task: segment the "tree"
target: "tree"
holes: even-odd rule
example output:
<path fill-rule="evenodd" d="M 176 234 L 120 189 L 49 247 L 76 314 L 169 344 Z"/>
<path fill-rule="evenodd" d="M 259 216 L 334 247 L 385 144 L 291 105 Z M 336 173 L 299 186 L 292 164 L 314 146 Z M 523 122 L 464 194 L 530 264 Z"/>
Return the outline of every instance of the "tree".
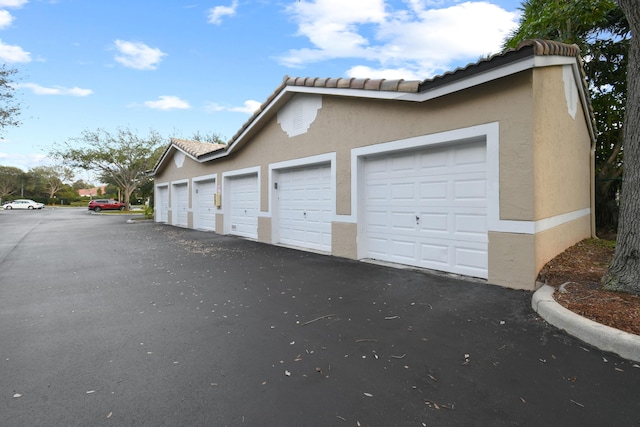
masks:
<path fill-rule="evenodd" d="M 25 173 L 20 169 L 15 167 L 7 166 L 0 166 L 0 200 L 5 197 L 14 194 L 21 189 L 25 178 Z"/>
<path fill-rule="evenodd" d="M 222 136 L 217 133 L 213 132 L 201 134 L 199 131 L 195 131 L 190 139 L 191 140 L 201 142 L 213 143 L 220 144 L 226 144 Z"/>
<path fill-rule="evenodd" d="M 68 168 L 60 166 L 41 166 L 30 169 L 29 174 L 36 180 L 37 184 L 47 196 L 50 200 L 54 197 L 58 191 L 62 189 L 65 183 L 73 179 L 74 174 L 72 170 Z"/>
<path fill-rule="evenodd" d="M 15 89 L 13 77 L 17 72 L 17 69 L 8 68 L 4 64 L 0 69 L 0 103 L 3 105 L 0 105 L 0 135 L 5 127 L 15 127 L 20 125 L 19 117 L 21 112 L 21 105 L 15 101 Z"/>
<path fill-rule="evenodd" d="M 182 131 L 175 129 L 171 132 L 170 137 L 173 138 L 181 139 L 206 143 L 225 144 L 226 146 L 226 142 L 223 136 L 215 132 L 201 132 L 197 130 L 192 133 L 190 137 L 184 137 Z"/>
<path fill-rule="evenodd" d="M 89 189 L 94 187 L 94 185 L 87 183 L 83 180 L 81 179 L 74 182 L 73 181 L 72 188 L 76 190 L 83 189 Z"/>
<path fill-rule="evenodd" d="M 95 171 L 102 178 L 116 184 L 122 191 L 125 205 L 130 206 L 130 197 L 135 188 L 149 179 L 146 173 L 153 165 L 151 156 L 156 148 L 161 142 L 161 137 L 154 131 L 150 131 L 148 136 L 144 138 L 138 136 L 136 132 L 126 128 L 119 128 L 114 134 L 100 128 L 94 131 L 86 130 L 82 132 L 80 136 L 69 140 L 62 146 L 56 146 L 49 155 L 64 161 L 69 167 Z"/>
<path fill-rule="evenodd" d="M 62 204 L 71 204 L 71 202 L 76 201 L 81 199 L 78 194 L 77 190 L 72 187 L 71 185 L 67 184 L 63 184 L 56 194 L 57 200 Z"/>
<path fill-rule="evenodd" d="M 620 206 L 620 215 L 615 254 L 611 264 L 603 279 L 605 289 L 634 293 L 640 295 L 640 129 L 638 125 L 640 121 L 640 8 L 636 0 L 618 0 L 618 4 L 623 11 L 628 21 L 632 35 L 629 47 L 627 77 L 627 94 L 623 134 L 625 158 L 625 168 L 623 176 Z"/>
<path fill-rule="evenodd" d="M 581 49 L 581 56 L 585 58 L 584 65 L 598 132 L 596 144 L 596 224 L 599 229 L 607 228 L 616 229 L 618 216 L 617 195 L 619 191 L 623 166 L 622 132 L 626 98 L 627 53 L 629 41 L 629 25 L 622 11 L 613 0 L 529 0 L 522 3 L 522 14 L 519 26 L 505 42 L 505 47 L 514 47 L 523 40 L 529 38 L 545 38 L 571 44 L 576 43 Z"/>

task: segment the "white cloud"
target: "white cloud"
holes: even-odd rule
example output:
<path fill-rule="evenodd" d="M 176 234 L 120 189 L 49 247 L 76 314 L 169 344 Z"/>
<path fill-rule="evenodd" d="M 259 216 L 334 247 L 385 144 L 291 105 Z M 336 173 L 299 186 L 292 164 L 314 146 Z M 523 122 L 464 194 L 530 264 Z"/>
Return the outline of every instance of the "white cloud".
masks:
<path fill-rule="evenodd" d="M 0 8 L 2 8 L 0 11 L 0 29 L 5 29 L 10 26 L 13 22 L 14 18 L 12 14 L 3 8 L 18 8 L 29 1 L 27 0 L 0 0 Z"/>
<path fill-rule="evenodd" d="M 0 0 L 0 7 L 9 7 L 18 8 L 27 3 L 28 3 L 28 0 Z"/>
<path fill-rule="evenodd" d="M 253 100 L 249 100 L 245 101 L 242 107 L 232 107 L 228 109 L 229 111 L 234 112 L 239 112 L 247 114 L 252 114 L 256 111 L 258 110 L 261 105 L 261 103 L 257 101 Z"/>
<path fill-rule="evenodd" d="M 16 167 L 26 171 L 34 167 L 41 166 L 51 161 L 46 155 L 40 153 L 22 154 L 15 154 L 3 152 L 0 152 L 0 165 Z"/>
<path fill-rule="evenodd" d="M 206 104 L 205 109 L 210 112 L 228 111 L 231 112 L 238 112 L 246 114 L 251 115 L 258 110 L 261 105 L 259 101 L 252 100 L 248 100 L 244 102 L 243 107 L 236 107 L 222 106 L 216 103 L 211 102 Z"/>
<path fill-rule="evenodd" d="M 209 112 L 217 112 L 226 110 L 226 108 L 225 107 L 218 104 L 216 103 L 210 102 L 205 105 L 205 110 Z"/>
<path fill-rule="evenodd" d="M 9 63 L 26 63 L 31 61 L 31 57 L 29 52 L 24 51 L 20 46 L 14 45 L 5 44 L 0 39 L 0 60 L 5 61 Z"/>
<path fill-rule="evenodd" d="M 188 102 L 181 99 L 175 96 L 159 96 L 158 100 L 154 101 L 145 101 L 143 106 L 153 109 L 165 110 L 182 109 L 187 109 L 191 108 Z"/>
<path fill-rule="evenodd" d="M 230 6 L 217 6 L 209 10 L 208 22 L 219 26 L 222 22 L 222 18 L 226 16 L 231 16 L 235 15 L 238 4 L 238 0 L 233 0 L 232 5 Z"/>
<path fill-rule="evenodd" d="M 13 16 L 8 11 L 4 10 L 0 10 L 0 29 L 4 29 L 8 27 L 12 24 L 13 20 Z"/>
<path fill-rule="evenodd" d="M 84 89 L 77 87 L 68 88 L 61 86 L 44 87 L 35 83 L 19 83 L 15 84 L 15 88 L 21 88 L 30 89 L 34 94 L 39 95 L 56 95 L 75 96 L 79 97 L 88 96 L 94 92 L 90 89 Z"/>
<path fill-rule="evenodd" d="M 360 73 L 366 71 L 372 73 L 368 77 L 381 76 L 384 71 L 386 76 L 425 79 L 450 68 L 452 63 L 463 60 L 476 60 L 483 55 L 499 51 L 503 40 L 517 24 L 518 13 L 507 11 L 496 5 L 483 1 L 458 3 L 454 1 L 438 0 L 405 0 L 406 9 L 393 9 L 389 0 L 314 0 L 306 1 L 302 0 L 293 4 L 287 9 L 298 26 L 298 35 L 307 38 L 312 46 L 300 49 L 293 49 L 279 58 L 281 64 L 291 67 L 301 67 L 310 63 L 342 58 L 359 59 L 368 64 L 355 66 L 348 72 L 363 77 Z"/>
<path fill-rule="evenodd" d="M 370 48 L 366 35 L 359 32 L 360 29 L 370 25 L 377 26 L 383 25 L 387 18 L 386 6 L 384 0 L 351 0 L 347 2 L 342 0 L 317 0 L 313 1 L 300 1 L 293 4 L 287 9 L 293 16 L 298 25 L 298 35 L 308 38 L 315 48 L 307 49 L 292 50 L 282 58 L 282 64 L 290 66 L 299 66 L 303 64 L 335 58 L 357 57 L 364 58 L 374 58 L 375 54 Z"/>
<path fill-rule="evenodd" d="M 425 76 L 416 73 L 416 70 L 405 68 L 384 68 L 376 69 L 366 66 L 355 66 L 346 71 L 345 76 L 351 78 L 392 79 L 419 80 L 424 80 Z"/>
<path fill-rule="evenodd" d="M 156 69 L 157 65 L 167 54 L 156 48 L 152 48 L 145 44 L 140 42 L 135 42 L 120 40 L 119 39 L 114 42 L 119 54 L 115 56 L 115 60 L 126 67 L 143 70 Z"/>

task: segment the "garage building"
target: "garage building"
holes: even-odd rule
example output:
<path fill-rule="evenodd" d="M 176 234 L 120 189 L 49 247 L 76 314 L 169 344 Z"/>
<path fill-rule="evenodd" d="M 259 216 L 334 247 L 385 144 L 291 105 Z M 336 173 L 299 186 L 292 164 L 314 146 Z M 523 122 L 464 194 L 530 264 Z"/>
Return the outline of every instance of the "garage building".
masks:
<path fill-rule="evenodd" d="M 425 81 L 311 78 L 286 78 L 225 146 L 173 139 L 155 167 L 155 221 L 351 258 L 385 262 L 476 277 L 493 284 L 522 289 L 534 289 L 536 276 L 544 264 L 569 246 L 594 234 L 593 211 L 593 155 L 595 132 L 578 46 L 533 39 L 513 49 Z"/>

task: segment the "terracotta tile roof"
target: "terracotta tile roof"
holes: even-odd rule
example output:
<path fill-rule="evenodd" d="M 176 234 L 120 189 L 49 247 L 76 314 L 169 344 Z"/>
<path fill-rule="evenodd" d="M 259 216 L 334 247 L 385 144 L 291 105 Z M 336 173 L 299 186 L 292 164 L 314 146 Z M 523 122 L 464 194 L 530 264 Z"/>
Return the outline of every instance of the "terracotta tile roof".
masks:
<path fill-rule="evenodd" d="M 379 79 L 371 79 L 365 78 L 361 79 L 353 78 L 298 78 L 286 76 L 283 81 L 283 85 L 288 86 L 301 86 L 312 87 L 333 88 L 356 89 L 383 91 L 410 92 L 417 92 L 421 81 L 415 80 L 407 80 L 399 79 L 395 80 Z"/>
<path fill-rule="evenodd" d="M 563 56 L 576 58 L 585 94 L 588 94 L 588 86 L 585 73 L 580 58 L 580 48 L 576 45 L 569 45 L 554 41 L 537 39 L 523 41 L 514 49 L 508 49 L 502 52 L 448 72 L 421 81 L 397 79 L 393 80 L 379 79 L 290 77 L 285 75 L 282 82 L 230 139 L 226 145 L 205 143 L 172 138 L 171 143 L 191 155 L 204 161 L 208 160 L 208 154 L 221 150 L 228 150 L 258 121 L 258 117 L 269 108 L 272 103 L 280 96 L 287 87 L 304 87 L 324 89 L 377 91 L 382 92 L 414 93 L 419 94 L 488 71 L 534 56 Z M 595 137 L 595 118 L 590 101 L 587 95 L 587 113 L 591 120 L 592 137 Z M 162 159 L 171 147 L 170 144 Z M 156 167 L 161 163 L 161 159 Z"/>
<path fill-rule="evenodd" d="M 100 186 L 102 187 L 97 187 L 86 189 L 78 189 L 79 196 L 84 197 L 90 197 L 97 196 L 99 191 L 103 194 L 104 194 L 106 190 L 106 186 Z"/>
<path fill-rule="evenodd" d="M 538 56 L 564 56 L 580 58 L 580 48 L 576 45 L 569 45 L 555 41 L 535 39 L 522 41 L 515 49 L 509 49 L 494 55 L 443 74 L 422 81 L 397 79 L 397 80 L 378 79 L 295 77 L 285 76 L 282 82 L 231 138 L 228 145 L 236 141 L 257 118 L 287 86 L 322 88 L 351 89 L 369 90 L 390 92 L 419 93 L 449 83 L 459 80 L 518 59 L 519 57 Z M 581 61 L 578 61 L 584 87 L 588 89 Z M 594 122 L 593 110 L 588 113 Z M 592 110 L 590 104 L 588 109 Z"/>
<path fill-rule="evenodd" d="M 569 45 L 555 41 L 538 39 L 522 41 L 516 48 L 508 49 L 478 61 L 442 74 L 423 81 L 420 87 L 419 92 L 447 83 L 464 78 L 475 73 L 483 72 L 489 69 L 511 61 L 520 57 L 525 57 L 533 55 L 538 56 L 563 56 L 580 58 L 580 49 L 576 44 Z M 579 60 L 582 76 L 585 76 L 581 61 Z"/>
<path fill-rule="evenodd" d="M 482 71 L 504 62 L 519 54 L 531 55 L 528 48 L 532 48 L 533 55 L 540 56 L 557 56 L 580 57 L 580 49 L 576 44 L 570 45 L 554 41 L 537 39 L 523 41 L 514 49 L 509 49 L 467 65 L 422 81 L 414 80 L 359 79 L 353 78 L 327 78 L 293 77 L 285 76 L 283 83 L 277 90 L 278 93 L 283 87 L 288 86 L 331 88 L 336 88 L 419 93 L 436 86 L 462 78 L 466 78 L 475 71 Z"/>
<path fill-rule="evenodd" d="M 175 138 L 171 138 L 171 144 L 172 144 L 181 149 L 187 153 L 195 157 L 199 157 L 203 155 L 211 153 L 225 148 L 227 145 L 222 144 L 203 142 L 198 141 L 186 140 Z"/>
<path fill-rule="evenodd" d="M 566 56 L 575 57 L 579 57 L 580 53 L 580 49 L 578 45 L 574 44 L 570 45 L 550 40 L 532 39 L 530 40 L 525 40 L 518 45 L 515 50 L 519 50 L 528 46 L 533 46 L 535 55 L 541 56 L 546 55 Z"/>

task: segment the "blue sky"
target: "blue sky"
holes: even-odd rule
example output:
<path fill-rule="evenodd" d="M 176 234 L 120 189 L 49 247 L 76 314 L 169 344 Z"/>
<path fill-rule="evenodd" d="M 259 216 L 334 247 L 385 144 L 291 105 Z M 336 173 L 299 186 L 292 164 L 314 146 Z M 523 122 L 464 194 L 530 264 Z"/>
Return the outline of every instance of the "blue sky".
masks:
<path fill-rule="evenodd" d="M 78 136 L 84 130 L 130 128 L 145 136 L 151 128 L 166 137 L 191 137 L 194 132 L 219 134 L 228 140 L 282 81 L 285 75 L 304 77 L 355 77 L 425 79 L 499 51 L 505 35 L 517 25 L 520 1 L 502 0 L 479 1 L 419 0 L 231 0 L 196 2 L 189 0 L 0 0 L 0 62 L 17 69 L 17 96 L 23 107 L 21 127 L 5 129 L 0 144 L 0 165 L 27 169 L 52 162 L 45 158 L 50 146 Z"/>

